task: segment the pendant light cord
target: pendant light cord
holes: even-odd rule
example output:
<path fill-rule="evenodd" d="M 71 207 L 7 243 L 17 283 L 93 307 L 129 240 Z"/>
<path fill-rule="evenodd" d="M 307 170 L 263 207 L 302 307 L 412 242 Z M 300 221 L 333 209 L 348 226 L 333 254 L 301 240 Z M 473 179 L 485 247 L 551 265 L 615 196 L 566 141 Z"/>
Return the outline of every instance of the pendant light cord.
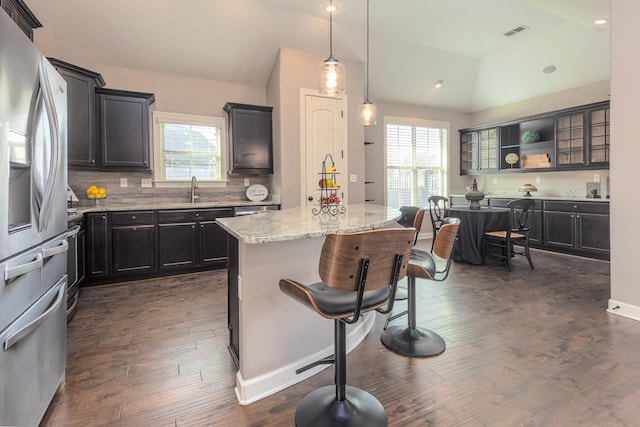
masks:
<path fill-rule="evenodd" d="M 369 103 L 368 93 L 369 79 L 369 20 L 370 22 L 369 15 L 369 0 L 367 0 L 367 12 L 366 17 L 367 15 L 366 36 L 367 37 L 366 44 L 366 83 L 365 98 L 367 103 Z"/>
<path fill-rule="evenodd" d="M 330 0 L 330 58 L 333 58 L 332 49 L 332 21 L 333 9 L 333 5 L 332 0 Z"/>

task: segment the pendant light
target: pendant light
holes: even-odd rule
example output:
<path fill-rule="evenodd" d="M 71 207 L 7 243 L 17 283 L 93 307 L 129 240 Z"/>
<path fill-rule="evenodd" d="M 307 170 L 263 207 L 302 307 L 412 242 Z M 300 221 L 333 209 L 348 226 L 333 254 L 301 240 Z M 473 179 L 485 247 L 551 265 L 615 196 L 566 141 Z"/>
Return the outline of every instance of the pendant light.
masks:
<path fill-rule="evenodd" d="M 359 106 L 358 114 L 360 122 L 363 126 L 368 126 L 376 123 L 376 118 L 377 108 L 375 104 L 371 103 L 368 96 L 369 78 L 369 0 L 367 0 L 367 7 L 366 46 L 366 65 L 365 88 L 365 102 Z"/>
<path fill-rule="evenodd" d="M 332 17 L 334 9 L 332 0 L 330 0 L 330 56 L 319 66 L 319 85 L 320 93 L 325 94 L 330 96 L 334 96 L 345 92 L 345 66 L 333 57 L 332 48 Z"/>

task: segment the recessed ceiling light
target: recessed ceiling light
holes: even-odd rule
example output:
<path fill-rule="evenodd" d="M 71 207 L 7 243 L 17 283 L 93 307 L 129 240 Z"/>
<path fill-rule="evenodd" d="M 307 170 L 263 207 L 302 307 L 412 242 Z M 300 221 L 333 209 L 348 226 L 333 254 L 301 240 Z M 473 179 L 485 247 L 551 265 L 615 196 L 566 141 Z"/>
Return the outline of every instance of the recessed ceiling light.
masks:
<path fill-rule="evenodd" d="M 553 65 L 547 65 L 549 66 L 545 66 L 542 70 L 543 72 L 548 74 L 552 73 L 556 71 L 556 67 Z"/>
<path fill-rule="evenodd" d="M 603 25 L 607 23 L 608 21 L 608 20 L 603 18 L 599 18 L 593 21 L 597 25 Z"/>
<path fill-rule="evenodd" d="M 436 82 L 434 86 L 436 87 L 434 88 L 441 88 L 443 85 L 443 80 L 440 80 Z"/>

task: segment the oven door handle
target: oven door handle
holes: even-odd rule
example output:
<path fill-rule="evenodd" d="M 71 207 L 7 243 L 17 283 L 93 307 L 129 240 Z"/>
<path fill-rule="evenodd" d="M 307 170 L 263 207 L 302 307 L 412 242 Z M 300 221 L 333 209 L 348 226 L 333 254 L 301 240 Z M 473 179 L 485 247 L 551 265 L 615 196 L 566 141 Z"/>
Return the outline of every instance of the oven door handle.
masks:
<path fill-rule="evenodd" d="M 55 302 L 43 313 L 35 319 L 17 331 L 8 336 L 3 345 L 4 351 L 8 350 L 16 343 L 33 331 L 41 324 L 46 321 L 49 317 L 53 315 L 63 302 L 64 298 L 66 281 L 64 278 L 61 283 L 59 283 L 60 288 Z"/>
<path fill-rule="evenodd" d="M 36 256 L 36 259 L 30 262 L 13 267 L 6 267 L 4 274 L 4 280 L 8 281 L 15 278 L 25 274 L 31 271 L 41 268 L 43 265 L 43 260 L 42 256 L 39 252 Z"/>

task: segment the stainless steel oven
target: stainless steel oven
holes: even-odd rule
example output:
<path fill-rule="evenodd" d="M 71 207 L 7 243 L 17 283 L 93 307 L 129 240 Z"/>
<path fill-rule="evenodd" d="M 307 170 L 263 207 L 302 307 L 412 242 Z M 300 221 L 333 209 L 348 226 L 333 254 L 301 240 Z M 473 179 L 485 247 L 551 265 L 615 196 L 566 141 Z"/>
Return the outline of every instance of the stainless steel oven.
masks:
<path fill-rule="evenodd" d="M 83 217 L 69 219 L 69 226 L 67 236 L 69 247 L 67 259 L 67 274 L 68 278 L 67 289 L 67 321 L 70 321 L 76 311 L 79 297 L 79 285 L 84 278 L 85 274 L 84 262 L 85 234 L 83 223 Z"/>

